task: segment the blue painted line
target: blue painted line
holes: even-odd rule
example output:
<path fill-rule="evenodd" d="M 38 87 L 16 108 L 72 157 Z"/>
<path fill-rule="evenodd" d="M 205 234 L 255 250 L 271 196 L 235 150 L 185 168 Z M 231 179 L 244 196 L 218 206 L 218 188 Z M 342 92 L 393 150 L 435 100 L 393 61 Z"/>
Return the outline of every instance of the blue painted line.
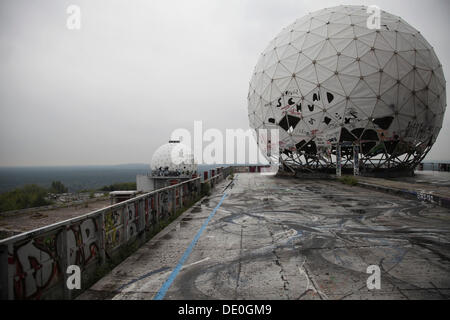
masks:
<path fill-rule="evenodd" d="M 221 205 L 227 194 L 225 193 L 217 205 L 204 222 L 200 229 L 197 233 L 179 261 L 177 265 L 168 278 L 162 286 L 156 295 L 153 300 L 162 300 L 181 269 L 183 265 L 191 253 L 193 249 L 198 241 L 202 233 L 212 218 L 215 214 L 217 210 Z"/>
<path fill-rule="evenodd" d="M 158 269 L 147 273 L 125 284 L 118 288 L 118 291 L 120 291 L 124 289 L 126 287 L 134 283 L 150 276 L 167 270 L 171 268 L 167 267 L 163 267 Z"/>

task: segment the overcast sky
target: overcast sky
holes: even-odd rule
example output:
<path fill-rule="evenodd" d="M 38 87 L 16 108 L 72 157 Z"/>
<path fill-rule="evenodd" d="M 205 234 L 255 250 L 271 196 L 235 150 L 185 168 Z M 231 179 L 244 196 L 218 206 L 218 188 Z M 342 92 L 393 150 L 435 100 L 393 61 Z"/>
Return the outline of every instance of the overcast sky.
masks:
<path fill-rule="evenodd" d="M 375 4 L 387 11 L 400 16 L 420 31 L 434 48 L 444 68 L 445 75 L 449 78 L 450 54 L 449 31 L 450 0 L 372 1 L 230 0 L 103 0 L 70 1 L 54 0 L 0 0 L 0 166 L 49 165 L 93 165 L 150 162 L 154 150 L 167 141 L 171 132 L 178 127 L 192 130 L 194 120 L 203 120 L 205 128 L 248 128 L 247 101 L 248 82 L 259 55 L 274 36 L 284 27 L 311 11 L 341 4 Z M 431 160 L 450 159 L 450 116 L 447 111 L 439 138 L 427 158 Z M 66 29 L 67 8 L 71 3 L 81 7 L 81 30 L 75 31 Z"/>

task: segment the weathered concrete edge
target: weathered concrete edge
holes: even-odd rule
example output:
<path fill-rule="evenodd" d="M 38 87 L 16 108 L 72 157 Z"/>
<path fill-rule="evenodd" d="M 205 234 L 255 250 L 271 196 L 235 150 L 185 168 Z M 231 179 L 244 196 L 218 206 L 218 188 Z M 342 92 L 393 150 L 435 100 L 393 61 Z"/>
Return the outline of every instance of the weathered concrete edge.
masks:
<path fill-rule="evenodd" d="M 102 276 L 103 272 L 108 272 L 127 258 L 132 253 L 155 236 L 154 232 L 158 233 L 167 226 L 172 218 L 176 219 L 181 214 L 202 200 L 201 186 L 206 184 L 213 188 L 228 176 L 233 171 L 232 167 L 221 168 L 219 173 L 202 183 L 198 177 L 174 185 L 168 186 L 98 210 L 0 240 L 0 300 L 15 299 L 73 299 L 84 291 L 72 291 L 65 286 L 67 275 L 64 271 L 70 263 L 68 256 L 69 241 L 67 239 L 67 231 L 73 227 L 80 229 L 81 222 L 88 219 L 94 220 L 96 227 L 94 232 L 97 245 L 98 258 L 86 262 L 83 260 L 79 266 L 82 268 L 81 284 L 83 288 L 88 288 Z M 42 262 L 55 264 L 55 260 L 61 261 L 53 269 L 64 276 L 56 278 L 44 288 L 40 288 L 40 292 L 17 296 L 11 280 L 15 277 L 15 267 L 10 268 L 11 261 L 10 256 L 14 256 L 17 242 L 31 243 L 37 237 L 51 232 L 56 244 L 53 256 Z M 124 234 L 116 245 L 107 252 L 105 244 L 109 232 L 105 227 L 105 211 L 118 209 L 118 224 Z M 134 218 L 129 218 L 126 209 L 131 205 L 136 210 Z M 130 235 L 128 225 L 132 225 L 129 220 L 138 224 L 134 233 Z M 145 209 L 145 201 L 149 201 L 152 199 L 151 209 Z M 161 197 L 161 191 L 166 193 L 166 202 Z M 186 184 L 194 184 L 192 188 L 185 189 Z M 145 219 L 149 213 L 152 219 Z M 38 254 L 37 259 L 42 259 L 42 255 Z M 153 201 L 156 196 L 155 207 L 153 207 Z M 13 258 L 12 264 L 18 263 Z M 36 281 L 34 276 L 30 281 Z M 24 286 L 22 292 L 26 292 Z"/>
<path fill-rule="evenodd" d="M 358 182 L 357 185 L 359 186 L 376 190 L 392 194 L 393 193 L 402 196 L 406 198 L 413 199 L 430 203 L 446 208 L 450 208 L 450 198 L 444 197 L 430 193 L 424 192 L 420 190 L 413 190 L 401 189 L 373 184 L 365 182 Z"/>
<path fill-rule="evenodd" d="M 143 242 L 135 252 L 129 255 L 105 274 L 104 276 L 97 280 L 88 287 L 83 289 L 75 298 L 75 300 L 89 300 L 82 297 L 83 294 L 87 293 L 91 294 L 95 296 L 98 291 L 91 288 L 106 276 L 112 273 L 117 268 L 124 263 L 140 250 L 148 246 L 152 246 L 157 242 L 162 240 L 164 236 L 176 229 L 178 224 L 188 215 L 191 214 L 195 206 L 202 203 L 203 200 L 210 196 L 206 195 L 199 198 L 197 201 L 193 203 L 191 207 L 183 211 L 180 215 L 154 235 L 148 240 Z M 112 296 L 120 293 L 118 289 L 105 290 Z"/>

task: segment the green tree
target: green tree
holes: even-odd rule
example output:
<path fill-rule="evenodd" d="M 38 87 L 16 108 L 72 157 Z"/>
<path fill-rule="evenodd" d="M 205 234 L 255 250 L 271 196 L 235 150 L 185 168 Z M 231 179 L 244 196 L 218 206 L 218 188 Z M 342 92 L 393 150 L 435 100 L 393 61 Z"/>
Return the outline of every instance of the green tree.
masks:
<path fill-rule="evenodd" d="M 122 183 L 115 183 L 111 185 L 107 186 L 109 185 L 104 186 L 98 190 L 105 191 L 115 191 L 132 190 L 136 190 L 136 183 L 134 182 L 126 182 Z"/>
<path fill-rule="evenodd" d="M 67 193 L 68 192 L 68 188 L 64 186 L 64 184 L 60 181 L 53 181 L 49 190 L 49 192 L 57 194 L 63 193 Z"/>
<path fill-rule="evenodd" d="M 46 199 L 47 193 L 47 189 L 34 184 L 31 185 L 26 185 L 21 188 L 17 188 L 9 192 L 4 193 L 0 194 L 0 212 L 2 211 L 17 210 L 26 208 L 37 207 L 47 205 L 52 203 Z"/>

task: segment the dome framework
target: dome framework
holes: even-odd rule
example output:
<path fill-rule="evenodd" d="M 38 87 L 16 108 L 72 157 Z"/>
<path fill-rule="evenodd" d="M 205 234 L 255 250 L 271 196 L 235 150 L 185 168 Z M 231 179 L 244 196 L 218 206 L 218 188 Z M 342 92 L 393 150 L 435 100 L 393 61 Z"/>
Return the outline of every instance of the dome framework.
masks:
<path fill-rule="evenodd" d="M 170 140 L 169 143 L 163 145 L 158 148 L 153 155 L 150 166 L 152 172 L 152 176 L 169 176 L 173 177 L 178 176 L 191 176 L 197 174 L 197 164 L 191 151 L 188 147 L 177 140 Z"/>
<path fill-rule="evenodd" d="M 269 44 L 259 58 L 250 82 L 248 98 L 249 125 L 255 129 L 279 128 L 281 161 L 285 166 L 302 170 L 327 170 L 336 168 L 336 154 L 341 151 L 342 165 L 353 167 L 354 158 L 363 172 L 386 170 L 413 169 L 425 156 L 435 141 L 442 125 L 446 104 L 445 80 L 441 65 L 432 47 L 419 32 L 398 16 L 381 11 L 381 29 L 368 29 L 367 24 L 368 15 L 366 6 L 338 6 L 317 11 L 297 20 L 279 33 Z"/>

